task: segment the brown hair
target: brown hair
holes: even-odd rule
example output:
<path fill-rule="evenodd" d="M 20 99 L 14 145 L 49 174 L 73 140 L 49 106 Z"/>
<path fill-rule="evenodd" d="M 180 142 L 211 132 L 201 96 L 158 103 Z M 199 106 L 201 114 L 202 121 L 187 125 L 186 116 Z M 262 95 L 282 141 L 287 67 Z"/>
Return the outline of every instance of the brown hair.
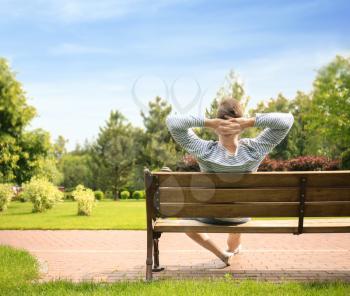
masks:
<path fill-rule="evenodd" d="M 241 105 L 239 101 L 235 99 L 231 98 L 223 98 L 219 103 L 219 105 L 217 113 L 217 118 L 223 119 L 227 119 L 226 116 L 232 117 L 236 118 L 243 117 L 243 110 Z"/>

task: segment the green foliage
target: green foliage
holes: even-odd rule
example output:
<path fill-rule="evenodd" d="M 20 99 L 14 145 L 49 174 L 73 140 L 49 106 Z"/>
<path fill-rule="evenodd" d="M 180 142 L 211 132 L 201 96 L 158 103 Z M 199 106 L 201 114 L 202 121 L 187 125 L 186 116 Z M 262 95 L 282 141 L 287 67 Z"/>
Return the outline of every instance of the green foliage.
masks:
<path fill-rule="evenodd" d="M 78 202 L 78 215 L 90 216 L 92 214 L 92 210 L 95 202 L 95 197 L 94 193 L 91 189 L 87 188 L 82 185 L 78 185 L 74 191 L 72 193 L 73 198 Z"/>
<path fill-rule="evenodd" d="M 11 184 L 0 184 L 0 211 L 5 211 L 12 198 L 14 195 Z"/>
<path fill-rule="evenodd" d="M 340 153 L 350 147 L 350 60 L 349 56 L 348 58 L 337 56 L 330 64 L 320 69 L 314 83 L 313 99 L 310 113 L 308 115 L 308 122 L 307 127 L 309 131 L 313 132 L 317 131 L 317 134 L 324 139 L 322 148 L 324 153 L 332 157 L 339 156 Z"/>
<path fill-rule="evenodd" d="M 112 191 L 106 191 L 105 193 L 105 197 L 108 199 L 114 199 L 115 197 L 115 196 Z"/>
<path fill-rule="evenodd" d="M 72 194 L 74 190 L 72 191 L 65 191 L 64 194 L 64 199 L 67 200 L 74 200 L 74 198 Z"/>
<path fill-rule="evenodd" d="M 133 149 L 135 142 L 134 134 L 135 130 L 122 114 L 118 111 L 113 111 L 110 115 L 109 119 L 106 123 L 105 127 L 101 128 L 96 142 L 92 147 L 91 151 L 93 168 L 93 172 L 96 182 L 96 187 L 105 191 L 110 190 L 114 193 L 118 193 L 121 188 L 125 187 L 129 180 L 130 174 L 130 167 L 134 166 L 137 151 Z"/>
<path fill-rule="evenodd" d="M 53 146 L 54 154 L 55 158 L 58 160 L 60 160 L 64 154 L 65 155 L 67 152 L 66 145 L 68 142 L 68 140 L 64 138 L 64 137 L 60 135 L 55 142 Z"/>
<path fill-rule="evenodd" d="M 26 202 L 30 200 L 24 195 L 23 196 L 23 192 L 21 192 L 17 194 L 16 200 L 20 201 L 21 202 Z"/>
<path fill-rule="evenodd" d="M 57 160 L 52 157 L 49 157 L 45 158 L 39 158 L 37 161 L 36 167 L 33 171 L 33 174 L 38 177 L 47 179 L 48 180 L 54 184 L 57 185 L 61 184 L 63 180 L 63 175 L 59 170 L 57 166 Z"/>
<path fill-rule="evenodd" d="M 343 152 L 342 151 L 341 158 L 341 168 L 344 169 L 350 169 L 350 148 L 348 148 L 348 149 Z"/>
<path fill-rule="evenodd" d="M 21 148 L 18 144 L 16 139 L 8 134 L 0 133 L 0 182 L 9 182 L 14 181 L 16 178 L 15 172 L 19 169 L 18 163 L 20 156 L 19 154 L 21 150 Z"/>
<path fill-rule="evenodd" d="M 138 200 L 143 198 L 143 192 L 141 191 L 137 191 L 139 190 L 135 191 L 132 193 L 132 199 L 136 199 Z"/>
<path fill-rule="evenodd" d="M 58 166 L 60 171 L 63 175 L 63 180 L 62 185 L 66 188 L 73 188 L 80 184 L 89 187 L 94 187 L 93 180 L 93 173 L 91 167 L 91 155 L 87 152 L 81 154 L 77 154 L 74 152 L 66 154 L 61 156 Z"/>
<path fill-rule="evenodd" d="M 16 176 L 16 181 L 20 184 L 29 180 L 38 173 L 43 176 L 48 177 L 53 181 L 57 176 L 59 182 L 59 174 L 56 169 L 53 170 L 57 171 L 52 173 L 48 171 L 53 168 L 52 167 L 45 172 L 46 168 L 44 168 L 45 164 L 45 159 L 51 156 L 52 150 L 52 146 L 50 136 L 48 132 L 42 129 L 36 129 L 29 132 L 24 132 L 19 142 L 21 148 L 21 152 L 19 153 L 18 168 L 15 172 Z M 51 163 L 51 165 L 57 165 L 52 163 Z"/>
<path fill-rule="evenodd" d="M 120 193 L 120 198 L 123 199 L 129 199 L 130 197 L 130 192 L 125 190 Z"/>
<path fill-rule="evenodd" d="M 139 198 L 144 199 L 146 198 L 146 194 L 145 190 L 141 190 L 139 192 L 141 193 L 141 197 Z"/>
<path fill-rule="evenodd" d="M 15 182 L 20 184 L 31 179 L 34 175 L 38 174 L 46 177 L 53 181 L 58 183 L 60 178 L 58 171 L 53 162 L 49 165 L 46 160 L 52 153 L 52 146 L 49 133 L 39 129 L 32 131 L 25 131 L 25 129 L 36 114 L 35 108 L 27 104 L 26 95 L 21 85 L 16 79 L 15 75 L 10 69 L 6 60 L 0 58 L 0 181 L 5 182 Z"/>
<path fill-rule="evenodd" d="M 34 177 L 31 180 L 23 185 L 23 191 L 21 192 L 21 196 L 26 199 L 31 201 L 33 204 L 33 212 L 43 212 L 47 210 L 52 208 L 56 202 L 61 201 L 63 197 L 63 193 L 57 189 L 58 188 L 46 179 L 42 179 Z"/>
<path fill-rule="evenodd" d="M 38 279 L 39 277 L 39 265 L 35 257 L 28 252 L 23 250 L 16 249 L 12 247 L 1 245 L 0 248 L 0 287 L 1 295 L 21 295 L 30 294 L 32 293 L 19 292 L 19 285 L 22 285 Z M 7 292 L 5 292 L 5 288 L 9 288 Z M 13 291 L 17 290 L 17 292 Z"/>
<path fill-rule="evenodd" d="M 94 193 L 95 197 L 96 200 L 100 200 L 104 199 L 104 193 L 103 192 L 98 190 L 99 191 L 95 191 Z"/>
<path fill-rule="evenodd" d="M 141 138 L 139 158 L 137 163 L 147 167 L 153 170 L 159 169 L 164 166 L 167 166 L 171 168 L 175 168 L 176 162 L 180 151 L 182 151 L 180 147 L 174 142 L 166 126 L 166 118 L 170 113 L 172 109 L 170 105 L 159 97 L 156 97 L 154 101 L 149 102 L 149 109 L 148 114 L 141 112 L 145 128 L 145 132 Z M 143 171 L 143 167 L 140 166 L 141 172 Z"/>
<path fill-rule="evenodd" d="M 0 57 L 0 134 L 8 134 L 9 136 L 16 137 L 20 136 L 24 129 L 34 117 L 36 115 L 36 111 L 34 107 L 28 105 L 24 90 L 22 89 L 22 85 L 16 79 L 15 74 L 11 70 L 6 60 Z"/>
<path fill-rule="evenodd" d="M 33 204 L 33 212 L 43 212 L 48 209 L 52 208 L 56 202 L 61 201 L 63 197 L 63 192 L 59 191 L 57 187 L 46 179 L 38 178 L 34 177 L 28 182 L 23 185 L 23 190 L 21 194 L 24 198 L 30 200 Z"/>

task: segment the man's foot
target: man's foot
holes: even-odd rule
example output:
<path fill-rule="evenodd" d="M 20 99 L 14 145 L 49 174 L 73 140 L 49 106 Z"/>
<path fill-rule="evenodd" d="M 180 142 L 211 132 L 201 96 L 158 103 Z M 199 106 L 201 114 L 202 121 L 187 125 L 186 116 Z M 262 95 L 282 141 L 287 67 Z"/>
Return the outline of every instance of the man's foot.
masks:
<path fill-rule="evenodd" d="M 236 247 L 233 251 L 229 250 L 225 250 L 227 251 L 225 252 L 232 253 L 232 255 L 234 255 L 238 254 L 241 250 L 242 249 L 242 245 L 240 243 L 237 248 Z"/>
<path fill-rule="evenodd" d="M 234 254 L 235 253 L 224 251 L 224 256 L 221 258 L 220 259 L 227 265 L 225 266 L 230 266 L 230 260 L 232 256 L 233 258 Z"/>

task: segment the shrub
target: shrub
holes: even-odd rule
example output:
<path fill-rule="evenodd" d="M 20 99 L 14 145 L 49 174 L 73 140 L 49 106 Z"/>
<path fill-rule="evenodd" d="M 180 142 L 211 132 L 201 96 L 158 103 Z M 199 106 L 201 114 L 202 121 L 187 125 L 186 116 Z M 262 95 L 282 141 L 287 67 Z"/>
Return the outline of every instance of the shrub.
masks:
<path fill-rule="evenodd" d="M 93 206 L 94 206 L 95 198 L 94 192 L 90 189 L 86 188 L 82 185 L 78 185 L 74 191 L 73 190 L 72 195 L 74 198 L 78 203 L 78 215 L 84 215 L 89 216 L 91 215 Z"/>
<path fill-rule="evenodd" d="M 17 200 L 23 203 L 28 201 L 29 199 L 22 193 L 24 192 L 21 192 L 17 194 L 16 200 Z"/>
<path fill-rule="evenodd" d="M 335 160 L 333 160 L 333 161 L 326 157 L 320 156 L 303 156 L 301 157 L 300 157 L 289 160 L 289 170 L 292 171 L 317 171 L 334 169 L 338 169 L 336 163 L 340 163 Z"/>
<path fill-rule="evenodd" d="M 29 182 L 24 184 L 23 189 L 21 196 L 25 199 L 31 200 L 33 204 L 33 212 L 42 212 L 53 207 L 56 202 L 60 201 L 63 197 L 63 193 L 57 189 L 57 187 L 46 179 L 33 177 Z"/>
<path fill-rule="evenodd" d="M 130 197 L 130 192 L 125 190 L 120 193 L 120 198 L 123 199 L 129 199 Z"/>
<path fill-rule="evenodd" d="M 258 171 L 286 171 L 290 168 L 289 167 L 288 161 L 271 159 L 267 156 L 261 163 L 258 169 Z"/>
<path fill-rule="evenodd" d="M 146 198 L 146 195 L 145 190 L 141 190 L 140 193 L 141 193 L 141 197 L 139 198 L 144 199 Z"/>
<path fill-rule="evenodd" d="M 288 160 L 275 160 L 268 157 L 265 158 L 260 165 L 258 171 L 309 171 L 338 170 L 340 165 L 339 160 L 330 160 L 329 158 L 321 156 L 303 156 Z"/>
<path fill-rule="evenodd" d="M 100 200 L 104 199 L 104 193 L 103 192 L 98 190 L 99 191 L 95 191 L 94 193 L 95 197 L 96 200 Z"/>
<path fill-rule="evenodd" d="M 343 152 L 342 151 L 341 158 L 341 168 L 344 169 L 350 169 L 350 148 L 348 148 L 348 149 Z"/>
<path fill-rule="evenodd" d="M 14 195 L 14 193 L 10 184 L 0 184 L 0 211 L 5 211 L 12 198 Z"/>
<path fill-rule="evenodd" d="M 112 199 L 114 199 L 114 196 L 112 191 L 106 191 L 105 194 L 105 198 Z"/>
<path fill-rule="evenodd" d="M 64 199 L 67 200 L 74 200 L 73 194 L 72 196 L 73 191 L 65 191 L 64 194 Z"/>
<path fill-rule="evenodd" d="M 137 199 L 138 200 L 142 198 L 142 192 L 140 191 L 134 191 L 132 195 L 133 200 L 134 199 Z"/>
<path fill-rule="evenodd" d="M 200 170 L 200 168 L 198 163 L 195 157 L 189 154 L 185 154 L 187 155 L 184 155 L 181 161 L 177 163 L 176 171 L 182 171 L 186 172 L 187 171 L 192 172 L 190 171 L 199 172 Z"/>

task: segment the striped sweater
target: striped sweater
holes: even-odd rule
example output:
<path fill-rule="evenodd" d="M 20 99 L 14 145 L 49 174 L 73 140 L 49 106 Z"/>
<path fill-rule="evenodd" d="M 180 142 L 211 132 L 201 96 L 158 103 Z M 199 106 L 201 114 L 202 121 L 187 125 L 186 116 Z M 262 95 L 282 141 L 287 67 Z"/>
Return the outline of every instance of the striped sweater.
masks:
<path fill-rule="evenodd" d="M 252 172 L 257 171 L 259 165 L 266 155 L 278 144 L 284 139 L 293 124 L 294 119 L 291 113 L 257 113 L 254 126 L 263 129 L 257 137 L 253 138 L 240 138 L 235 154 L 230 153 L 217 141 L 207 141 L 199 138 L 192 129 L 194 127 L 204 127 L 205 119 L 204 117 L 173 115 L 168 116 L 166 120 L 167 126 L 175 141 L 189 153 L 197 159 L 202 172 Z"/>

